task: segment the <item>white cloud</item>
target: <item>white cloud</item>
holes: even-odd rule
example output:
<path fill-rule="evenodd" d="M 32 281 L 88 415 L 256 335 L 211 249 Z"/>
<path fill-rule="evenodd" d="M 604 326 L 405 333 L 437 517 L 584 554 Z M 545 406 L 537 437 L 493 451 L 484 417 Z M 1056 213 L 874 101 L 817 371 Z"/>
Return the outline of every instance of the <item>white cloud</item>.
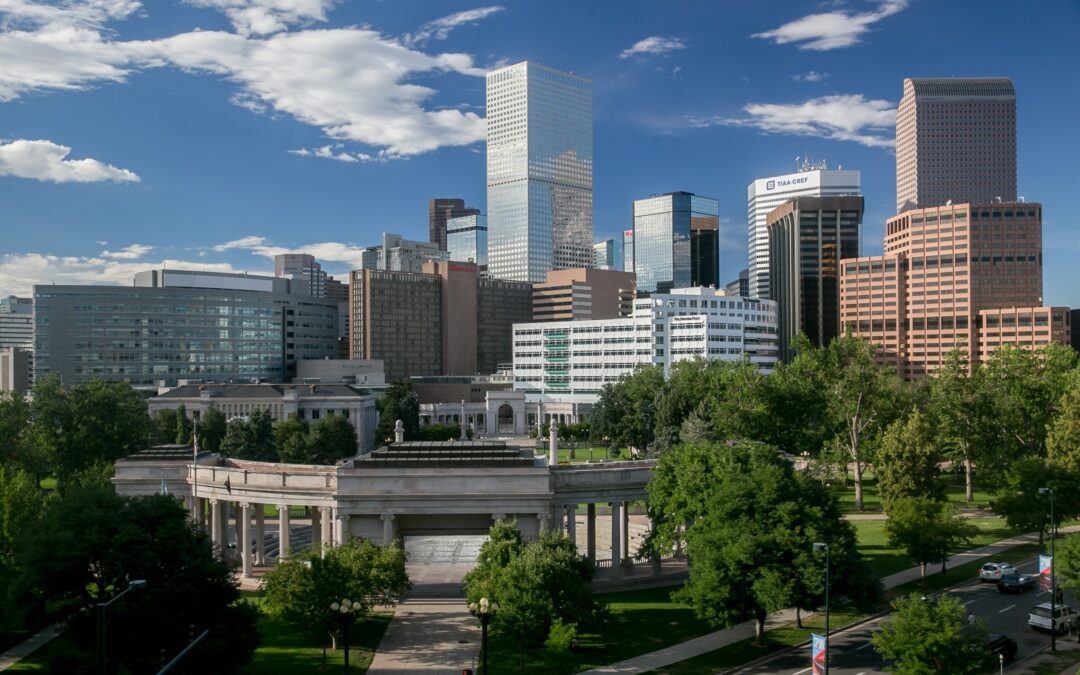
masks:
<path fill-rule="evenodd" d="M 785 24 L 775 29 L 754 34 L 750 37 L 772 40 L 776 44 L 795 43 L 799 49 L 807 50 L 824 51 L 851 46 L 860 43 L 865 34 L 869 32 L 874 24 L 905 9 L 909 5 L 909 0 L 883 0 L 874 11 L 857 13 L 845 11 L 835 11 L 808 15 Z"/>
<path fill-rule="evenodd" d="M 633 56 L 646 55 L 659 55 L 673 51 L 678 50 L 686 49 L 687 46 L 682 39 L 671 37 L 652 36 L 641 40 L 636 43 L 629 48 L 624 50 L 620 54 L 620 58 L 625 59 Z"/>
<path fill-rule="evenodd" d="M 343 144 L 336 144 L 334 145 L 327 145 L 312 149 L 303 148 L 288 150 L 288 153 L 304 157 L 316 157 L 351 163 L 360 162 L 383 161 L 394 158 L 381 153 L 377 155 L 373 155 L 366 153 L 354 153 L 343 150 Z"/>
<path fill-rule="evenodd" d="M 203 263 L 172 259 L 149 262 L 118 261 L 99 257 L 75 256 L 62 256 L 38 253 L 19 253 L 0 256 L 0 297 L 12 294 L 29 297 L 35 284 L 87 284 L 130 285 L 136 273 L 164 267 L 172 269 L 187 269 L 222 272 L 234 272 L 241 271 L 226 263 Z"/>
<path fill-rule="evenodd" d="M 122 0 L 76 0 L 44 10 L 25 0 L 0 0 L 0 26 L 17 25 L 28 29 L 0 31 L 0 101 L 9 101 L 28 93 L 59 89 L 80 90 L 101 82 L 120 82 L 139 68 L 175 66 L 193 73 L 223 77 L 239 87 L 230 101 L 251 111 L 276 111 L 321 129 L 330 139 L 368 144 L 392 157 L 419 154 L 447 146 L 468 145 L 485 139 L 485 121 L 478 114 L 457 109 L 426 109 L 425 104 L 436 91 L 411 81 L 416 74 L 449 72 L 482 77 L 471 56 L 458 53 L 428 54 L 411 49 L 371 29 L 360 27 L 279 32 L 264 38 L 219 31 L 193 31 L 155 40 L 116 41 L 101 23 L 130 15 L 140 5 Z M 309 0 L 245 0 L 246 5 L 279 10 L 283 22 L 302 19 L 317 20 L 332 2 Z M 210 6 L 226 8 L 241 0 L 196 0 Z"/>
<path fill-rule="evenodd" d="M 402 41 L 409 46 L 417 46 L 422 45 L 431 39 L 445 40 L 453 29 L 459 26 L 467 24 L 473 24 L 506 8 L 497 5 L 472 9 L 459 12 L 440 18 L 422 25 L 415 33 L 402 35 Z"/>
<path fill-rule="evenodd" d="M 792 80 L 804 82 L 812 82 L 814 83 L 823 81 L 829 77 L 829 73 L 812 70 L 803 73 L 799 73 L 791 76 Z"/>
<path fill-rule="evenodd" d="M 325 22 L 327 10 L 335 4 L 335 0 L 187 0 L 188 4 L 198 7 L 215 9 L 223 11 L 240 35 L 266 35 L 286 30 L 293 24 L 317 22 Z"/>
<path fill-rule="evenodd" d="M 140 177 L 131 171 L 106 164 L 94 159 L 66 159 L 72 148 L 44 140 L 28 140 L 20 139 L 5 143 L 0 141 L 0 176 L 12 176 L 56 183 L 75 182 L 140 182 Z"/>
<path fill-rule="evenodd" d="M 141 244 L 132 244 L 117 251 L 110 251 L 108 250 L 102 251 L 101 256 L 107 258 L 115 260 L 136 260 L 142 257 L 154 249 L 153 246 Z"/>
<path fill-rule="evenodd" d="M 895 104 L 884 100 L 867 100 L 860 94 L 817 97 L 801 103 L 781 104 L 749 103 L 743 109 L 750 116 L 743 118 L 716 118 L 691 120 L 692 126 L 742 126 L 755 128 L 765 133 L 807 136 L 855 142 L 871 147 L 894 148 Z"/>
<path fill-rule="evenodd" d="M 256 255 L 271 258 L 276 255 L 288 253 L 307 253 L 312 255 L 321 262 L 344 263 L 355 268 L 362 264 L 362 254 L 364 247 L 338 242 L 322 242 L 293 247 L 274 246 L 265 237 L 257 236 L 248 236 L 239 239 L 226 242 L 212 247 L 213 252 L 222 252 L 232 250 L 246 250 Z"/>

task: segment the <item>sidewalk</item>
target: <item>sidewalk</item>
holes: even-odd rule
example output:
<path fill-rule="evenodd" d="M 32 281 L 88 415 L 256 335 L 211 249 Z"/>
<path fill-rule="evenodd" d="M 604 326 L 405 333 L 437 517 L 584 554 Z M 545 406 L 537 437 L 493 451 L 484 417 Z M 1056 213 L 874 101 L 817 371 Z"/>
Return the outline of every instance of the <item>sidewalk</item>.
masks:
<path fill-rule="evenodd" d="M 754 636 L 754 621 L 748 621 L 732 627 L 707 634 L 691 640 L 603 667 L 585 671 L 579 675 L 620 675 L 650 671 L 699 656 Z M 951 556 L 945 564 L 949 568 L 984 558 L 988 558 L 1020 545 L 1038 541 L 1038 533 L 1028 533 Z M 883 586 L 887 590 L 920 578 L 920 568 L 917 566 L 883 578 Z M 768 616 L 765 630 L 794 621 L 794 610 L 788 609 Z M 1058 529 L 1060 534 L 1080 531 L 1080 525 Z M 935 565 L 927 570 L 927 577 L 940 572 L 940 567 Z"/>
<path fill-rule="evenodd" d="M 465 667 L 471 668 L 479 654 L 481 635 L 477 620 L 468 613 L 463 597 L 442 599 L 426 598 L 408 599 L 398 605 L 393 618 L 380 643 L 368 671 L 368 675 L 388 675 L 424 673 L 435 675 L 459 675 Z"/>
<path fill-rule="evenodd" d="M 65 630 L 66 624 L 58 622 L 47 627 L 38 633 L 0 655 L 0 671 L 6 670 L 52 640 Z"/>

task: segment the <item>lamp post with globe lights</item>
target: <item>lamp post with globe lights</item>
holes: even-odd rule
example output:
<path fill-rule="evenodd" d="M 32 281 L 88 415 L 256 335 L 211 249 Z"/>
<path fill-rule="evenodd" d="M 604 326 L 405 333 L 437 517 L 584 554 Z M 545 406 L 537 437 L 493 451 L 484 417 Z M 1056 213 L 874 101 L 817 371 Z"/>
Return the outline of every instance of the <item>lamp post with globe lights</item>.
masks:
<path fill-rule="evenodd" d="M 498 604 L 494 602 L 490 602 L 487 597 L 482 597 L 478 602 L 470 603 L 468 607 L 471 613 L 480 620 L 482 631 L 481 658 L 482 667 L 481 674 L 488 675 L 488 626 L 495 613 L 498 609 Z"/>
<path fill-rule="evenodd" d="M 340 621 L 341 627 L 342 645 L 344 652 L 344 672 L 348 674 L 349 668 L 349 630 L 356 613 L 360 609 L 359 603 L 355 603 L 347 599 L 343 599 L 340 603 L 336 602 L 331 603 L 330 609 Z"/>

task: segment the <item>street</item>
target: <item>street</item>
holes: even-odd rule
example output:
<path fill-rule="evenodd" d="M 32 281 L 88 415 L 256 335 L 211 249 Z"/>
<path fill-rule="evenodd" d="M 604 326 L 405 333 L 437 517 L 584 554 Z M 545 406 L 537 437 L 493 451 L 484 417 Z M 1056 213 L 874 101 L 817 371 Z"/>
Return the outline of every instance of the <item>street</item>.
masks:
<path fill-rule="evenodd" d="M 1006 672 L 1017 668 L 1027 659 L 1035 655 L 1049 644 L 1049 634 L 1027 627 L 1028 609 L 1037 604 L 1050 601 L 1048 592 L 1036 589 L 1022 594 L 1001 594 L 991 582 L 957 588 L 949 593 L 959 598 L 978 619 L 985 621 L 990 632 L 1004 634 L 1018 643 L 1018 653 L 1013 663 L 1005 667 Z M 830 675 L 873 675 L 884 672 L 882 660 L 870 644 L 870 636 L 890 617 L 886 616 L 844 632 L 832 634 Z M 738 673 L 766 673 L 778 675 L 808 675 L 810 671 L 810 649 L 805 647 L 749 669 L 732 671 Z M 1032 560 L 1017 566 L 1022 574 L 1035 574 L 1037 564 Z M 1065 592 L 1066 604 L 1077 607 L 1072 592 Z M 1066 635 L 1058 637 L 1059 641 L 1077 639 Z"/>

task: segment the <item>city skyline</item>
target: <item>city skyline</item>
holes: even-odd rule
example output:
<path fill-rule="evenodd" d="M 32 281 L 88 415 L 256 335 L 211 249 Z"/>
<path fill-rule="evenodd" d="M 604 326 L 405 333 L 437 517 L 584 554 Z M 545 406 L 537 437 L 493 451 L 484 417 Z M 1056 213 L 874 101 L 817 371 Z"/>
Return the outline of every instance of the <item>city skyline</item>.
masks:
<path fill-rule="evenodd" d="M 699 7 L 692 26 L 644 4 L 615 18 L 603 7 L 581 8 L 557 45 L 543 37 L 575 11 L 557 2 L 540 11 L 519 2 L 485 7 L 457 3 L 380 5 L 319 3 L 315 15 L 275 13 L 256 0 L 272 21 L 256 26 L 193 2 L 167 7 L 118 3 L 76 4 L 34 16 L 19 2 L 6 9 L 1 38 L 17 55 L 19 42 L 40 39 L 48 26 L 75 25 L 101 41 L 66 60 L 21 63 L 20 74 L 0 74 L 0 196 L 6 237 L 0 260 L 0 295 L 27 295 L 31 283 L 127 282 L 134 271 L 204 262 L 221 271 L 269 272 L 274 252 L 304 251 L 316 256 L 330 274 L 343 276 L 360 248 L 376 243 L 384 230 L 424 240 L 429 198 L 454 194 L 484 212 L 483 73 L 496 66 L 528 59 L 591 79 L 595 88 L 595 239 L 619 236 L 628 226 L 634 197 L 686 189 L 720 201 L 722 284 L 746 266 L 744 187 L 758 177 L 790 173 L 797 154 L 861 171 L 866 202 L 864 255 L 879 254 L 884 220 L 894 212 L 893 117 L 905 77 L 1011 77 L 1017 88 L 1019 194 L 1045 205 L 1045 303 L 1080 306 L 1080 288 L 1069 268 L 1080 242 L 1064 215 L 1074 173 L 1067 163 L 1078 142 L 1067 120 L 1079 94 L 1059 85 L 1069 74 L 1059 46 L 1080 18 L 1075 5 L 1048 2 L 1041 10 L 1048 36 L 1037 40 L 1013 30 L 1023 10 L 1005 3 L 978 13 L 973 5 L 853 2 L 833 9 L 790 4 L 761 10 L 750 3 Z M 340 79 L 342 118 L 293 100 L 321 85 L 259 70 L 245 49 L 272 63 L 279 51 L 324 37 L 313 57 L 321 64 L 368 67 L 389 55 L 389 72 L 370 72 L 389 93 L 359 105 L 371 91 L 353 78 Z M 936 45 L 934 53 L 890 57 L 916 29 Z M 798 33 L 796 23 L 811 14 L 828 17 L 814 37 Z M 961 23 L 986 39 L 952 44 L 948 28 Z M 994 47 L 995 35 L 1019 42 L 1007 53 Z"/>

